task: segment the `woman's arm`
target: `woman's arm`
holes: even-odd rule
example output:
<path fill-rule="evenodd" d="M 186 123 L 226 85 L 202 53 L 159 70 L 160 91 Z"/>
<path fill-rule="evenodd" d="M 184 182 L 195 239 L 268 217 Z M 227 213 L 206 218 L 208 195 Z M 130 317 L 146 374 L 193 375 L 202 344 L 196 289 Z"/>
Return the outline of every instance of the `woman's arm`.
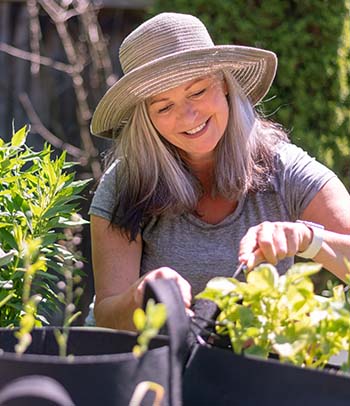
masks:
<path fill-rule="evenodd" d="M 99 216 L 91 215 L 91 224 L 92 258 L 93 265 L 96 297 L 94 312 L 97 326 L 128 330 L 135 330 L 132 320 L 134 310 L 142 305 L 144 285 L 148 280 L 160 278 L 171 278 L 176 280 L 184 299 L 185 305 L 189 308 L 191 301 L 191 289 L 189 283 L 173 270 L 165 267 L 150 272 L 139 278 L 142 250 L 142 244 L 141 235 L 137 236 L 136 241 L 131 242 L 115 227 L 111 227 L 109 221 Z"/>
<path fill-rule="evenodd" d="M 136 241 L 130 243 L 125 236 L 121 234 L 119 230 L 111 227 L 109 221 L 101 217 L 91 215 L 91 224 L 92 260 L 93 266 L 95 290 L 96 296 L 94 312 L 97 326 L 124 329 L 132 329 L 132 315 L 135 308 L 140 304 L 136 302 L 135 292 L 138 285 L 142 247 L 142 242 L 140 237 L 138 236 Z"/>
<path fill-rule="evenodd" d="M 334 178 L 329 181 L 326 184 L 316 195 L 305 210 L 301 218 L 303 220 L 309 220 L 321 224 L 325 226 L 324 239 L 321 249 L 313 260 L 322 264 L 325 268 L 344 280 L 347 269 L 344 261 L 344 257 L 350 260 L 350 195 L 338 178 Z"/>
<path fill-rule="evenodd" d="M 343 280 L 347 271 L 343 257 L 350 259 L 350 197 L 343 184 L 336 178 L 331 178 L 315 196 L 302 214 L 301 219 L 321 224 L 325 227 L 323 244 L 319 252 L 313 260 L 320 263 L 327 269 Z M 249 270 L 261 262 L 269 262 L 274 264 L 288 256 L 293 256 L 298 252 L 302 252 L 309 246 L 313 235 L 311 229 L 304 224 L 288 222 L 265 222 L 249 229 L 241 242 L 239 254 L 239 260 L 247 263 Z"/>

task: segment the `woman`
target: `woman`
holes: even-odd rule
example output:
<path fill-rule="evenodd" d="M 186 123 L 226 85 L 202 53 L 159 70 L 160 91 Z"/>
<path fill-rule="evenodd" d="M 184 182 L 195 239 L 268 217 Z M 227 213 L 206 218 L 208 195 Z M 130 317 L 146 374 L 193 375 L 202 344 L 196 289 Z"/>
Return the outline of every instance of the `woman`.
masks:
<path fill-rule="evenodd" d="M 110 165 L 100 183 L 90 209 L 91 219 L 93 262 L 96 295 L 95 316 L 98 325 L 114 328 L 133 329 L 132 316 L 134 309 L 141 304 L 144 285 L 147 280 L 158 278 L 175 278 L 188 308 L 191 304 L 191 290 L 197 294 L 214 275 L 231 276 L 239 263 L 245 263 L 249 269 L 264 261 L 277 265 L 279 272 L 284 273 L 293 262 L 294 255 L 312 258 L 339 277 L 344 279 L 346 271 L 344 257 L 350 257 L 350 198 L 345 188 L 333 173 L 287 140 L 287 136 L 281 128 L 260 118 L 252 106 L 260 102 L 271 86 L 276 71 L 277 57 L 271 52 L 255 48 L 232 46 L 215 46 L 203 24 L 194 16 L 172 13 L 162 13 L 142 24 L 125 39 L 120 48 L 120 59 L 125 75 L 106 93 L 94 113 L 91 129 L 95 135 L 115 138 L 115 150 Z"/>

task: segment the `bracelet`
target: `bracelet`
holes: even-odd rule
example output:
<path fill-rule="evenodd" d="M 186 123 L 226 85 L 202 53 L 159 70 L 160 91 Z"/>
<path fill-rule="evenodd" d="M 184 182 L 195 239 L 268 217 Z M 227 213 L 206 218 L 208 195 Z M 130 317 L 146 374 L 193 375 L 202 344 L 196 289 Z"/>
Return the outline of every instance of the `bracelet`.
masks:
<path fill-rule="evenodd" d="M 311 259 L 315 257 L 318 253 L 320 250 L 322 246 L 324 236 L 323 229 L 324 231 L 324 226 L 319 224 L 307 221 L 299 220 L 295 222 L 304 224 L 311 230 L 313 234 L 311 242 L 307 249 L 301 252 L 297 252 L 296 255 L 300 257 L 305 258 Z"/>

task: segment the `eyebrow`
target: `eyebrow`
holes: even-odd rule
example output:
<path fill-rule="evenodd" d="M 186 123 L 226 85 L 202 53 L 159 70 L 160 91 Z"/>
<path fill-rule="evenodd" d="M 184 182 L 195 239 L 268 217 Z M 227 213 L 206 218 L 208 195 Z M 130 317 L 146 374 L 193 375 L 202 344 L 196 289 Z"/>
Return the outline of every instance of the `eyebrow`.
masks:
<path fill-rule="evenodd" d="M 188 90 L 197 83 L 205 80 L 206 78 L 201 77 L 203 78 L 198 78 L 192 81 L 185 89 L 186 92 Z M 150 106 L 156 103 L 168 101 L 170 99 L 168 98 L 160 98 L 162 99 L 157 99 L 153 100 L 149 103 L 149 107 Z"/>
<path fill-rule="evenodd" d="M 185 90 L 188 90 L 189 89 L 194 85 L 199 82 L 206 80 L 206 78 L 200 77 L 202 78 L 198 78 L 196 79 L 185 88 Z"/>

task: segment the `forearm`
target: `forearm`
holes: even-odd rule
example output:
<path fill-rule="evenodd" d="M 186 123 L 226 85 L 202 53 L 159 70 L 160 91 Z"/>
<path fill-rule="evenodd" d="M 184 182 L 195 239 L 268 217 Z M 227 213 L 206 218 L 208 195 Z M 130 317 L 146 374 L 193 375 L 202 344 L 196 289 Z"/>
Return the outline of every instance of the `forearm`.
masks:
<path fill-rule="evenodd" d="M 345 258 L 350 260 L 350 235 L 340 234 L 325 230 L 324 233 L 324 238 L 321 249 L 318 253 L 313 260 L 322 264 L 324 268 L 325 268 L 334 274 L 341 279 L 345 281 L 345 276 L 350 270 L 347 268 Z"/>
<path fill-rule="evenodd" d="M 128 290 L 120 294 L 107 297 L 101 300 L 96 302 L 94 312 L 97 326 L 115 329 L 135 331 L 135 327 L 132 320 L 134 311 L 140 305 L 135 301 L 134 286 L 131 286 Z"/>

